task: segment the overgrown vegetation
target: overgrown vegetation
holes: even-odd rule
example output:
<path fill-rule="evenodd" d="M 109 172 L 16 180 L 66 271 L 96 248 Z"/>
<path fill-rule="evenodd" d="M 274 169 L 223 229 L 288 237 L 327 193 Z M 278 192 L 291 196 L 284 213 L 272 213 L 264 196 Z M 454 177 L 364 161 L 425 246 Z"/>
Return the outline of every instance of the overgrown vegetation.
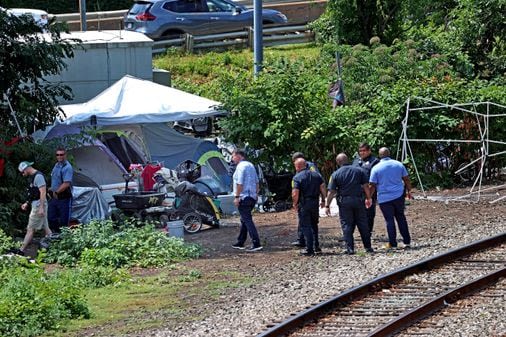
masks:
<path fill-rule="evenodd" d="M 12 239 L 11 237 L 7 236 L 1 228 L 0 229 L 0 254 L 3 254 L 8 251 L 16 247 L 16 245 Z"/>
<path fill-rule="evenodd" d="M 183 240 L 177 238 L 169 237 L 163 232 L 155 230 L 153 226 L 148 224 L 138 227 L 134 221 L 118 226 L 109 220 L 92 221 L 88 224 L 71 229 L 64 228 L 58 241 L 52 243 L 44 259 L 47 263 L 57 263 L 66 266 L 112 267 L 116 268 L 137 266 L 142 267 L 157 267 L 169 265 L 184 260 L 198 257 L 201 253 L 199 245 L 185 244 Z"/>
<path fill-rule="evenodd" d="M 112 221 L 94 221 L 89 224 L 73 229 L 64 229 L 59 240 L 52 243 L 48 251 L 40 254 L 39 259 L 51 263 L 57 263 L 62 267 L 51 271 L 46 271 L 43 264 L 37 261 L 32 263 L 23 258 L 3 256 L 0 260 L 0 282 L 2 286 L 0 290 L 0 336 L 37 336 L 48 330 L 60 330 L 69 319 L 89 318 L 91 313 L 84 295 L 87 290 L 129 283 L 130 277 L 125 267 L 159 267 L 171 265 L 177 262 L 198 257 L 200 253 L 200 246 L 187 244 L 180 239 L 167 237 L 165 233 L 156 230 L 151 226 L 136 227 L 132 222 L 116 228 Z M 6 251 L 15 244 L 0 231 L 0 254 Z M 200 277 L 199 271 L 192 271 L 182 281 L 188 282 Z"/>
<path fill-rule="evenodd" d="M 504 77 L 497 77 L 493 80 L 467 78 L 455 68 L 465 68 L 463 63 L 446 55 L 431 55 L 425 52 L 419 43 L 412 40 L 398 41 L 390 46 L 382 44 L 377 40 L 369 47 L 362 45 L 349 46 L 328 44 L 322 47 L 313 46 L 296 50 L 300 58 L 284 55 L 286 48 L 271 49 L 267 52 L 264 70 L 258 78 L 254 79 L 248 66 L 242 66 L 246 52 L 228 52 L 226 57 L 217 57 L 214 53 L 197 56 L 182 57 L 170 68 L 177 86 L 223 102 L 225 108 L 232 112 L 232 116 L 221 121 L 222 132 L 231 140 L 239 144 L 247 144 L 264 152 L 261 160 L 278 160 L 278 166 L 291 152 L 302 151 L 318 163 L 327 174 L 334 169 L 334 157 L 337 152 L 344 151 L 353 154 L 359 141 L 368 141 L 375 148 L 385 145 L 396 147 L 401 130 L 401 122 L 405 114 L 407 98 L 411 96 L 423 97 L 445 103 L 455 103 L 479 101 L 490 101 L 504 104 L 506 100 L 502 93 L 505 87 Z M 435 113 L 423 112 L 410 117 L 410 137 L 431 138 L 464 138 L 471 136 L 462 134 L 466 116 L 454 110 L 444 109 Z M 336 51 L 342 55 L 344 88 L 347 104 L 334 110 L 327 95 L 328 86 L 336 77 L 334 57 Z M 497 119 L 491 124 L 496 139 L 504 138 L 504 120 Z M 434 148 L 428 147 L 418 149 L 429 160 L 436 161 Z M 156 61 L 157 66 L 163 66 L 168 61 L 164 58 Z M 422 103 L 412 102 L 412 107 Z"/>
<path fill-rule="evenodd" d="M 0 290 L 0 336 L 35 336 L 40 335 L 46 331 L 60 328 L 64 321 L 72 318 L 89 317 L 90 313 L 82 295 L 82 290 L 77 282 L 65 271 L 50 273 L 45 272 L 42 265 L 29 262 L 25 259 L 14 257 L 1 257 L 0 262 L 0 282 L 2 286 Z"/>

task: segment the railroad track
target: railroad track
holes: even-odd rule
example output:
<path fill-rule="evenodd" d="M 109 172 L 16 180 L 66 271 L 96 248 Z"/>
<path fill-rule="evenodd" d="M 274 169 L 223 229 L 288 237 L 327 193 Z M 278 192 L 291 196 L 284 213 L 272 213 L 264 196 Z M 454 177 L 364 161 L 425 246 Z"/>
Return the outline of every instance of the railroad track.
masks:
<path fill-rule="evenodd" d="M 270 327 L 257 337 L 289 336 L 293 337 L 306 336 L 322 337 L 339 336 L 390 336 L 406 328 L 457 301 L 463 297 L 490 286 L 506 276 L 506 232 L 430 258 L 379 277 L 345 292 L 337 296 L 294 315 L 285 321 Z"/>

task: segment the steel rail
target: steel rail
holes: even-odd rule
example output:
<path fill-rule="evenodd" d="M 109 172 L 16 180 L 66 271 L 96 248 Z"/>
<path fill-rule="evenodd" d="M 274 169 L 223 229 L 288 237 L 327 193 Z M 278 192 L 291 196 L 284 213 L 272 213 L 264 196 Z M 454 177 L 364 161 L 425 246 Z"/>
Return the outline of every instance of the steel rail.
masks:
<path fill-rule="evenodd" d="M 469 282 L 462 286 L 451 290 L 409 311 L 395 319 L 372 331 L 367 337 L 377 337 L 390 336 L 410 326 L 415 322 L 420 320 L 442 309 L 448 305 L 469 296 L 474 293 L 478 292 L 496 282 L 501 278 L 506 277 L 506 267 Z"/>
<path fill-rule="evenodd" d="M 403 279 L 410 275 L 427 271 L 479 251 L 499 245 L 506 242 L 506 232 L 492 237 L 480 240 L 435 256 L 423 260 L 414 264 L 397 269 L 392 272 L 378 277 L 366 283 L 350 289 L 334 297 L 305 310 L 270 328 L 256 337 L 272 337 L 285 335 L 303 326 L 307 323 L 323 316 L 327 313 L 337 308 L 342 307 L 353 301 L 360 299 L 371 293 L 384 288 L 393 283 Z"/>

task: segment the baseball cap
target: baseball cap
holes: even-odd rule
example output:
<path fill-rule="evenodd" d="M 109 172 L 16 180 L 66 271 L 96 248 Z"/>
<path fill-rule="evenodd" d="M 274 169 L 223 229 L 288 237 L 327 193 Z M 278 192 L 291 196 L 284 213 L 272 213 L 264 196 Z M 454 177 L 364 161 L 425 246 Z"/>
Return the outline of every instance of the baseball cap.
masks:
<path fill-rule="evenodd" d="M 22 162 L 18 165 L 18 169 L 21 173 L 27 168 L 33 165 L 33 162 L 24 161 Z"/>

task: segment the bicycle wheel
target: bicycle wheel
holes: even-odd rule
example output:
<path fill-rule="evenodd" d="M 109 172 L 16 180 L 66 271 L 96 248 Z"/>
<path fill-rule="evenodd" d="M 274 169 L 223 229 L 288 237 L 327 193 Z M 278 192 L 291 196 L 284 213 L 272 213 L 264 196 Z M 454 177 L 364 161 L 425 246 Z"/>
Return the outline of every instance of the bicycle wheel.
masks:
<path fill-rule="evenodd" d="M 470 163 L 461 163 L 456 170 L 457 172 L 462 169 L 463 170 L 459 172 L 458 177 L 464 182 L 468 182 L 473 181 L 476 177 L 476 170 L 474 165 L 471 165 L 467 167 L 464 167 Z"/>
<path fill-rule="evenodd" d="M 185 230 L 189 233 L 195 233 L 199 231 L 202 227 L 202 218 L 196 213 L 190 212 L 192 213 L 188 213 L 183 216 L 183 226 Z"/>

